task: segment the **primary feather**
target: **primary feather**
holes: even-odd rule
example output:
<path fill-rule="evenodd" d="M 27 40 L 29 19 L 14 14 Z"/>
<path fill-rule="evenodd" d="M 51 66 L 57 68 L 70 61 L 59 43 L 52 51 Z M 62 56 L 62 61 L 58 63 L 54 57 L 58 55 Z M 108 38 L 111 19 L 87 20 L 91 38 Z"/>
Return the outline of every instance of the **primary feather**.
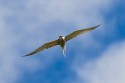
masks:
<path fill-rule="evenodd" d="M 36 49 L 36 50 L 24 56 L 29 56 L 39 52 L 52 47 L 58 45 L 58 40 L 54 40 L 56 41 L 49 42 Z"/>
<path fill-rule="evenodd" d="M 82 34 L 92 30 L 98 27 L 99 25 L 96 26 L 88 28 L 75 31 L 65 37 L 66 39 L 66 41 L 68 41 Z"/>

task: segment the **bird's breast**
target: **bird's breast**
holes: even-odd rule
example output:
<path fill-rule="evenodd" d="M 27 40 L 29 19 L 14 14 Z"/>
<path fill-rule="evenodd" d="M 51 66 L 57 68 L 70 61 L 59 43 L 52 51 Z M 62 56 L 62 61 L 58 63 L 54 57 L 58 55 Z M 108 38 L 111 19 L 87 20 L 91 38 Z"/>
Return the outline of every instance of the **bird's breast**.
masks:
<path fill-rule="evenodd" d="M 65 38 L 59 38 L 59 45 L 63 47 L 64 45 L 65 47 Z"/>

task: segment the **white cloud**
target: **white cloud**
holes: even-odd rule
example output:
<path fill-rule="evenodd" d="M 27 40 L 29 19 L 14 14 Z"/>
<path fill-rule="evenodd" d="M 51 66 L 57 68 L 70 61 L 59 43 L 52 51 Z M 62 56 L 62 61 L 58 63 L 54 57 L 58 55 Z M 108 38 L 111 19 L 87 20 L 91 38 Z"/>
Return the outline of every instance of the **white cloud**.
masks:
<path fill-rule="evenodd" d="M 19 46 L 21 45 L 16 45 L 20 43 L 20 38 L 17 34 L 16 36 L 15 33 L 10 32 L 15 29 L 10 27 L 9 26 L 9 25 L 6 20 L 7 16 L 10 15 L 10 14 L 12 11 L 6 8 L 2 8 L 4 9 L 3 11 L 1 6 L 0 10 L 1 8 L 0 15 L 0 39 L 1 37 L 0 44 L 0 83 L 15 83 L 19 77 L 20 77 L 22 72 L 23 72 L 21 68 L 20 70 L 20 67 L 24 67 L 25 70 L 25 68 L 29 70 L 29 71 L 33 71 L 37 69 L 38 67 L 38 63 L 39 61 L 34 60 L 36 59 L 29 61 L 25 59 L 22 59 L 21 55 L 22 56 L 19 52 L 20 48 Z M 36 67 L 31 67 L 34 65 Z"/>
<path fill-rule="evenodd" d="M 71 23 L 76 23 L 74 24 L 78 25 L 93 24 L 102 22 L 101 20 L 102 18 L 101 13 L 105 11 L 108 11 L 109 7 L 111 7 L 111 4 L 109 4 L 113 1 L 112 0 L 108 1 L 110 0 L 101 0 L 103 1 L 97 0 L 91 0 L 93 1 L 87 0 L 76 0 L 78 1 L 72 0 L 50 0 L 48 1 L 44 0 L 40 1 L 42 0 L 38 0 L 32 1 L 34 0 L 29 0 L 27 4 L 27 9 L 31 12 L 32 12 L 37 15 L 41 17 L 40 19 L 45 22 L 48 21 L 46 22 L 50 21 L 49 22 L 55 21 L 59 21 Z"/>
<path fill-rule="evenodd" d="M 86 64 L 84 67 L 80 68 L 77 69 L 77 72 L 80 78 L 80 79 L 84 79 L 84 82 L 86 79 L 86 83 L 124 83 L 125 81 L 124 76 L 125 78 L 125 71 L 124 73 L 125 67 L 125 55 L 124 57 L 125 53 L 125 40 L 124 42 L 120 42 L 116 44 L 114 44 L 108 48 L 106 52 L 104 52 L 104 54 L 99 58 L 97 60 L 91 61 L 87 63 Z"/>
<path fill-rule="evenodd" d="M 43 64 L 39 63 L 39 60 L 31 58 L 29 59 L 24 59 L 20 58 L 26 50 L 24 49 L 29 49 L 29 51 L 37 46 L 34 45 L 40 46 L 38 45 L 40 45 L 46 41 L 48 41 L 54 37 L 57 37 L 60 33 L 63 34 L 70 30 L 76 30 L 73 28 L 69 27 L 59 28 L 60 24 L 57 28 L 55 27 L 50 27 L 52 23 L 60 21 L 65 23 L 68 24 L 72 23 L 73 25 L 78 26 L 80 26 L 75 28 L 85 27 L 89 25 L 93 25 L 97 24 L 101 22 L 104 22 L 102 17 L 101 11 L 108 11 L 109 8 L 112 1 L 113 0 L 101 0 L 103 1 L 97 0 L 47 0 L 28 0 L 26 2 L 20 3 L 22 4 L 21 6 L 15 2 L 15 4 L 14 5 L 12 1 L 8 3 L 3 6 L 2 4 L 0 7 L 0 38 L 2 38 L 0 41 L 0 73 L 0 83 L 15 83 L 20 76 L 21 78 L 21 73 L 26 69 L 30 71 L 33 71 L 39 68 L 39 66 L 43 66 L 49 62 L 50 62 L 53 56 L 49 56 L 48 58 L 49 58 L 48 62 L 44 62 L 42 59 L 43 63 L 42 61 Z M 49 31 L 47 30 L 51 30 L 51 38 L 47 38 L 50 34 L 48 36 Z M 36 45 L 36 41 L 33 40 L 38 40 L 38 42 Z M 58 32 L 53 31 L 56 29 Z M 49 27 L 46 26 L 49 25 Z M 20 68 L 23 67 L 22 69 Z"/>

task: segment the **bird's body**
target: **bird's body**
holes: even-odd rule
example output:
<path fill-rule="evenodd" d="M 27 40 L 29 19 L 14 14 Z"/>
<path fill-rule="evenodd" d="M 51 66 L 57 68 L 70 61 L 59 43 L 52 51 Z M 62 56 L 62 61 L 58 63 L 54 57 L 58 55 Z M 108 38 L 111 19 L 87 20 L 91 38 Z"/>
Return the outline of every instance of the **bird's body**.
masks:
<path fill-rule="evenodd" d="M 44 50 L 52 47 L 58 45 L 60 45 L 62 49 L 63 53 L 63 54 L 66 58 L 65 54 L 66 46 L 66 42 L 82 34 L 83 33 L 90 31 L 98 27 L 99 25 L 96 26 L 88 28 L 75 31 L 70 34 L 66 36 L 59 36 L 59 39 L 55 40 L 51 42 L 46 43 L 34 51 L 24 56 L 29 56 Z"/>
<path fill-rule="evenodd" d="M 65 45 L 66 41 L 64 36 L 59 36 L 58 42 L 59 44 L 62 48 L 66 46 Z"/>
<path fill-rule="evenodd" d="M 66 58 L 65 54 L 66 48 L 66 41 L 65 36 L 59 36 L 58 42 L 62 49 L 64 57 L 65 56 Z"/>

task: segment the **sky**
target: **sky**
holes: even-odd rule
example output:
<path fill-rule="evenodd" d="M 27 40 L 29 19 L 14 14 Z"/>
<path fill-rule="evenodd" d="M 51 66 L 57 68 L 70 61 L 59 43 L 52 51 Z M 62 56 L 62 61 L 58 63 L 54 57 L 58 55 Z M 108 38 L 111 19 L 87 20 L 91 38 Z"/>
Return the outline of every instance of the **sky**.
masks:
<path fill-rule="evenodd" d="M 123 0 L 115 1 L 117 0 L 0 0 L 0 60 L 0 83 L 125 83 L 125 71 L 124 73 L 125 67 L 125 27 L 125 9 L 124 5 L 125 1 Z M 87 28 L 98 25 L 98 24 L 102 24 L 98 28 L 90 32 L 84 34 L 76 38 L 71 41 L 67 42 L 66 51 L 66 59 L 65 59 L 59 46 L 55 47 L 49 49 L 29 57 L 21 57 L 47 42 L 57 39 L 61 35 L 65 36 L 70 33 L 76 30 L 80 29 Z"/>

